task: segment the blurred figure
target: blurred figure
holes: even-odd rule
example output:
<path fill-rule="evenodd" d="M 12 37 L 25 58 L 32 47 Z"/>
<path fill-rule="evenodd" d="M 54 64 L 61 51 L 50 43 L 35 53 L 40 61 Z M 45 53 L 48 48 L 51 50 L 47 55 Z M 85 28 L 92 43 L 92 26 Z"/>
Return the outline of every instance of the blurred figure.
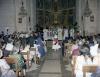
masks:
<path fill-rule="evenodd" d="M 61 47 L 59 44 L 58 38 L 57 35 L 55 35 L 53 41 L 52 45 L 53 43 L 52 48 L 53 49 L 56 51 L 60 49 Z"/>

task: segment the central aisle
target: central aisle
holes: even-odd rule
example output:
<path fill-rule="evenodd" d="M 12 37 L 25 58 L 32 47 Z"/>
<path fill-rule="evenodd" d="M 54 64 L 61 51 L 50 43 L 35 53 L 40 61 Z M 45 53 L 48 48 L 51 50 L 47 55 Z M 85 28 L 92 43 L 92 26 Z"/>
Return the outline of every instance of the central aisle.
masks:
<path fill-rule="evenodd" d="M 61 49 L 58 51 L 57 52 L 53 51 L 51 45 L 52 47 L 52 41 L 47 41 L 47 53 L 45 57 L 41 58 L 41 64 L 39 66 L 34 64 L 34 62 L 32 68 L 28 73 L 27 71 L 27 76 L 25 77 L 72 77 L 72 70 L 71 65 L 68 61 L 67 59 L 69 58 L 65 57 L 67 58 L 62 57 L 61 53 L 62 55 L 62 49 Z"/>
<path fill-rule="evenodd" d="M 41 69 L 39 76 L 40 77 L 62 77 L 61 68 L 61 58 L 60 60 L 61 56 L 60 54 L 61 52 L 60 51 L 54 52 L 56 51 L 49 51 L 47 55 L 44 63 L 42 68 Z"/>

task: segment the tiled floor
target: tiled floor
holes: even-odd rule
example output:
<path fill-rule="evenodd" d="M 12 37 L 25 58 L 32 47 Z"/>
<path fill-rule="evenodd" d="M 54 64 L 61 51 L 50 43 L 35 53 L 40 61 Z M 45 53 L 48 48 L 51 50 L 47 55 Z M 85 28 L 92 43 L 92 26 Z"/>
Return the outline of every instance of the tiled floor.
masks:
<path fill-rule="evenodd" d="M 40 73 L 39 77 L 62 77 L 61 68 L 60 60 L 59 56 L 60 58 L 59 54 L 59 50 L 58 52 L 54 52 L 53 50 L 52 54 L 47 56 L 48 57 L 45 61 L 41 70 Z"/>
<path fill-rule="evenodd" d="M 61 48 L 60 50 L 56 52 L 51 49 L 51 47 L 47 47 L 49 48 L 47 49 L 48 51 L 47 55 L 42 59 L 40 66 L 38 66 L 34 64 L 33 63 L 32 69 L 27 72 L 27 76 L 25 77 L 72 77 L 71 74 L 71 70 L 72 72 L 70 64 L 66 63 L 65 64 L 61 55 Z M 48 45 L 50 46 L 50 44 Z"/>
<path fill-rule="evenodd" d="M 49 72 L 50 73 L 55 73 L 53 72 L 57 73 L 61 73 L 61 68 L 60 61 L 58 60 L 46 60 L 41 70 L 41 72 L 45 72 L 45 73 Z M 49 68 L 48 69 L 48 67 L 49 67 Z"/>

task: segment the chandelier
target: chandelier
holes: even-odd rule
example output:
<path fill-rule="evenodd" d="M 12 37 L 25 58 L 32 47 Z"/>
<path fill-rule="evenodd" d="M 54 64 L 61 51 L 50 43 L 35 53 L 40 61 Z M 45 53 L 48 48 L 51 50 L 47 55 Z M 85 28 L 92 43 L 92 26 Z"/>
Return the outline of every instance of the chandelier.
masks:
<path fill-rule="evenodd" d="M 22 18 L 26 16 L 27 14 L 26 10 L 23 5 L 24 5 L 23 0 L 21 3 L 20 11 L 18 15 Z"/>
<path fill-rule="evenodd" d="M 89 17 L 90 16 L 92 12 L 90 8 L 89 9 L 89 5 L 88 0 L 86 1 L 86 5 L 84 11 L 84 15 L 85 17 Z"/>

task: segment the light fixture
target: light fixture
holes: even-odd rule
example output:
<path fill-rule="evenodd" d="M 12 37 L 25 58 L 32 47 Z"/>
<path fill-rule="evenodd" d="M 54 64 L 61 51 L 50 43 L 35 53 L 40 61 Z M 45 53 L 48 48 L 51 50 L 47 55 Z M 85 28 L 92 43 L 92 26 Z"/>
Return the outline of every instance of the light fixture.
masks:
<path fill-rule="evenodd" d="M 91 8 L 90 10 L 88 0 L 86 1 L 86 5 L 84 11 L 84 15 L 85 17 L 89 17 L 92 13 Z"/>
<path fill-rule="evenodd" d="M 21 5 L 19 15 L 21 18 L 25 17 L 27 14 L 25 7 L 24 9 L 24 5 L 23 1 L 21 1 Z"/>

